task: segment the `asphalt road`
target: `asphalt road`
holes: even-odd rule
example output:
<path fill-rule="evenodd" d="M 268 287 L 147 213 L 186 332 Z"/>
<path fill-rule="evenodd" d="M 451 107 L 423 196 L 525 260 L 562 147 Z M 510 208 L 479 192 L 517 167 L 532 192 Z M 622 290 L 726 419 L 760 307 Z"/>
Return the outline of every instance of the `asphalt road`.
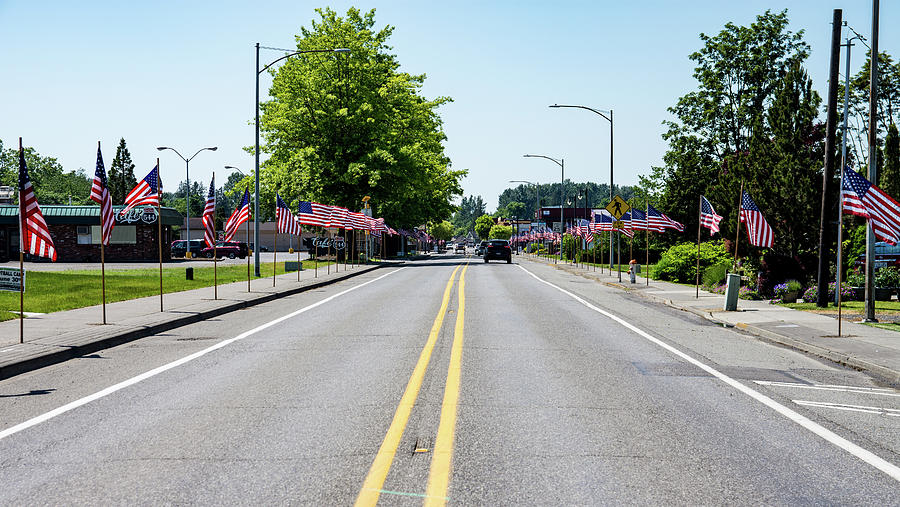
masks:
<path fill-rule="evenodd" d="M 863 374 L 770 345 L 695 317 L 518 257 L 511 265 L 449 255 L 397 269 L 382 269 L 335 285 L 228 315 L 0 382 L 0 505 L 87 504 L 351 504 L 416 505 L 434 500 L 463 505 L 656 504 L 900 504 L 900 391 L 877 384 Z"/>

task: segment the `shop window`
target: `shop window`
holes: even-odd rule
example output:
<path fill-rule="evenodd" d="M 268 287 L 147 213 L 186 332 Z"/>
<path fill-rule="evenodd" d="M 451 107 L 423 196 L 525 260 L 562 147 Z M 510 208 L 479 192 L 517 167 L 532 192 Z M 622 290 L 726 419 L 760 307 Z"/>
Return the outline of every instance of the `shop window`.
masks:
<path fill-rule="evenodd" d="M 91 226 L 77 226 L 77 244 L 82 245 L 88 245 L 92 244 Z"/>
<path fill-rule="evenodd" d="M 117 225 L 112 229 L 109 243 L 110 245 L 117 244 L 136 244 L 136 226 L 129 226 Z M 101 229 L 99 225 L 95 226 L 91 226 L 91 244 L 100 244 L 101 236 Z M 80 234 L 79 236 L 79 244 L 80 242 Z"/>

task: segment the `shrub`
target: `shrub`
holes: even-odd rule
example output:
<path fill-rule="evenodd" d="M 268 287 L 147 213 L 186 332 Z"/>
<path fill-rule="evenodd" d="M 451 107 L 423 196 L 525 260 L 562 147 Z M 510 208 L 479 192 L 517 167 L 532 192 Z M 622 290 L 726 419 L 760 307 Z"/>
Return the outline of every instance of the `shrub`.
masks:
<path fill-rule="evenodd" d="M 703 285 L 706 287 L 714 287 L 721 284 L 725 281 L 728 270 L 731 268 L 731 263 L 723 262 L 711 266 L 703 271 L 702 278 Z"/>
<path fill-rule="evenodd" d="M 856 287 L 861 287 L 865 286 L 865 274 L 859 269 L 853 269 L 848 271 L 847 276 L 846 282 L 851 286 Z"/>
<path fill-rule="evenodd" d="M 900 270 L 892 265 L 887 267 L 882 267 L 875 272 L 875 287 L 888 288 L 900 287 Z"/>
<path fill-rule="evenodd" d="M 851 286 L 846 283 L 842 283 L 841 288 L 841 297 L 842 301 L 850 301 L 855 300 L 855 292 Z M 817 300 L 817 286 L 812 286 L 805 291 L 802 297 L 803 301 L 807 303 L 815 303 Z M 829 302 L 835 300 L 835 289 L 836 285 L 834 281 L 829 284 L 828 297 Z"/>
<path fill-rule="evenodd" d="M 759 293 L 747 286 L 742 286 L 739 291 L 739 298 L 747 300 L 758 300 L 762 299 Z"/>
<path fill-rule="evenodd" d="M 695 282 L 697 257 L 697 245 L 693 243 L 682 243 L 671 247 L 661 256 L 652 273 L 653 278 L 683 283 Z M 700 254 L 700 269 L 705 270 L 711 266 L 730 262 L 730 256 L 726 251 L 721 240 L 701 243 Z"/>

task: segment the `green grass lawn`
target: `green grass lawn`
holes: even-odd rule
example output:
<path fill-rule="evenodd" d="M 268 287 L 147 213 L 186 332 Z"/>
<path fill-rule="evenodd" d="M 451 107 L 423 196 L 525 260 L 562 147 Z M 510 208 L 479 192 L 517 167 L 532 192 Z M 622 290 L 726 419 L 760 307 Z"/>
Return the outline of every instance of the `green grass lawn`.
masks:
<path fill-rule="evenodd" d="M 837 307 L 832 303 L 826 308 L 820 308 L 814 303 L 789 303 L 781 305 L 786 307 L 801 310 L 812 311 L 837 312 Z M 894 313 L 900 312 L 900 302 L 896 301 L 876 301 L 875 308 L 877 312 Z M 842 310 L 852 313 L 859 313 L 864 312 L 865 306 L 865 302 L 861 301 L 848 301 L 842 303 Z"/>
<path fill-rule="evenodd" d="M 30 271 L 26 273 L 26 285 L 24 308 L 26 312 L 48 313 L 102 304 L 100 269 L 56 272 Z M 159 294 L 159 268 L 106 271 L 106 298 L 108 303 L 155 295 Z M 185 267 L 163 268 L 163 288 L 164 294 L 213 286 L 214 267 L 194 268 L 194 280 L 185 280 Z M 219 266 L 217 276 L 219 285 L 247 280 L 247 266 L 240 264 L 226 266 Z M 16 318 L 19 307 L 19 292 L 0 292 L 0 321 Z M 260 267 L 261 278 L 272 277 L 273 263 L 262 263 Z M 314 261 L 303 261 L 303 269 L 312 271 L 315 265 Z M 284 274 L 284 262 L 278 262 L 278 274 Z M 318 262 L 319 269 L 327 269 L 327 262 Z M 251 277 L 256 278 L 251 271 Z"/>

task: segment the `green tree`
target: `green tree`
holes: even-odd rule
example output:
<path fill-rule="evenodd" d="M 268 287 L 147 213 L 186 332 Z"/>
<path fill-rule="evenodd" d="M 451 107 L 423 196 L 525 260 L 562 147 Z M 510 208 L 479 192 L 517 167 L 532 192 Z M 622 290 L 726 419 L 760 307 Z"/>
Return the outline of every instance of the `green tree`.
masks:
<path fill-rule="evenodd" d="M 135 186 L 137 182 L 134 172 L 135 167 L 132 160 L 124 138 L 121 138 L 117 148 L 115 157 L 109 167 L 108 179 L 108 183 L 110 194 L 113 204 L 122 204 L 126 196 Z"/>
<path fill-rule="evenodd" d="M 300 51 L 347 47 L 349 53 L 307 53 L 288 59 L 275 71 L 269 100 L 261 103 L 261 129 L 264 139 L 264 149 L 270 156 L 262 168 L 261 199 L 271 209 L 275 192 L 355 209 L 364 195 L 370 196 L 374 212 L 396 227 L 407 227 L 447 219 L 456 208 L 451 202 L 463 192 L 459 182 L 467 171 L 452 170 L 442 144 L 446 139 L 437 109 L 451 100 L 447 97 L 426 98 L 420 93 L 426 76 L 400 72 L 400 63 L 388 43 L 394 27 L 376 28 L 374 9 L 364 14 L 352 7 L 343 18 L 329 8 L 316 10 L 320 18 L 301 30 L 296 47 Z"/>
<path fill-rule="evenodd" d="M 459 229 L 465 230 L 461 235 L 465 235 L 474 231 L 475 219 L 486 213 L 486 205 L 481 196 L 475 196 L 471 195 L 467 197 L 463 197 L 457 211 L 452 215 L 451 222 Z"/>
<path fill-rule="evenodd" d="M 883 153 L 883 167 L 879 174 L 879 186 L 886 192 L 895 199 L 900 198 L 900 137 L 897 126 L 892 122 L 889 127 L 885 139 L 885 143 Z"/>
<path fill-rule="evenodd" d="M 454 229 L 453 225 L 448 221 L 445 220 L 436 224 L 432 225 L 429 229 L 430 234 L 436 239 L 445 241 L 449 240 L 453 237 Z"/>
<path fill-rule="evenodd" d="M 494 220 L 489 214 L 484 214 L 477 218 L 475 221 L 474 229 L 475 233 L 480 239 L 485 240 L 489 239 L 490 230 L 495 224 Z"/>
<path fill-rule="evenodd" d="M 871 52 L 867 50 L 861 70 L 850 79 L 850 98 L 848 106 L 849 113 L 847 118 L 850 128 L 847 135 L 848 155 L 848 166 L 854 163 L 858 167 L 867 167 L 869 146 L 868 136 L 870 71 L 871 65 Z M 892 57 L 886 52 L 879 52 L 878 73 L 878 103 L 876 109 L 876 142 L 880 145 L 890 124 L 900 121 L 900 62 L 894 62 Z M 843 116 L 844 88 L 842 84 L 838 97 L 839 103 L 838 114 Z M 880 165 L 880 159 L 875 162 Z"/>
<path fill-rule="evenodd" d="M 490 239 L 509 239 L 512 234 L 512 227 L 505 225 L 497 224 L 492 226 L 490 230 L 488 235 Z"/>
<path fill-rule="evenodd" d="M 24 152 L 28 173 L 38 201 L 40 205 L 53 204 L 62 204 L 85 205 L 94 203 L 89 199 L 91 183 L 82 169 L 76 171 L 64 172 L 62 165 L 54 158 L 41 156 L 34 148 L 25 146 Z M 17 188 L 19 167 L 18 148 L 3 149 L 2 141 L 0 141 L 0 184 Z"/>

